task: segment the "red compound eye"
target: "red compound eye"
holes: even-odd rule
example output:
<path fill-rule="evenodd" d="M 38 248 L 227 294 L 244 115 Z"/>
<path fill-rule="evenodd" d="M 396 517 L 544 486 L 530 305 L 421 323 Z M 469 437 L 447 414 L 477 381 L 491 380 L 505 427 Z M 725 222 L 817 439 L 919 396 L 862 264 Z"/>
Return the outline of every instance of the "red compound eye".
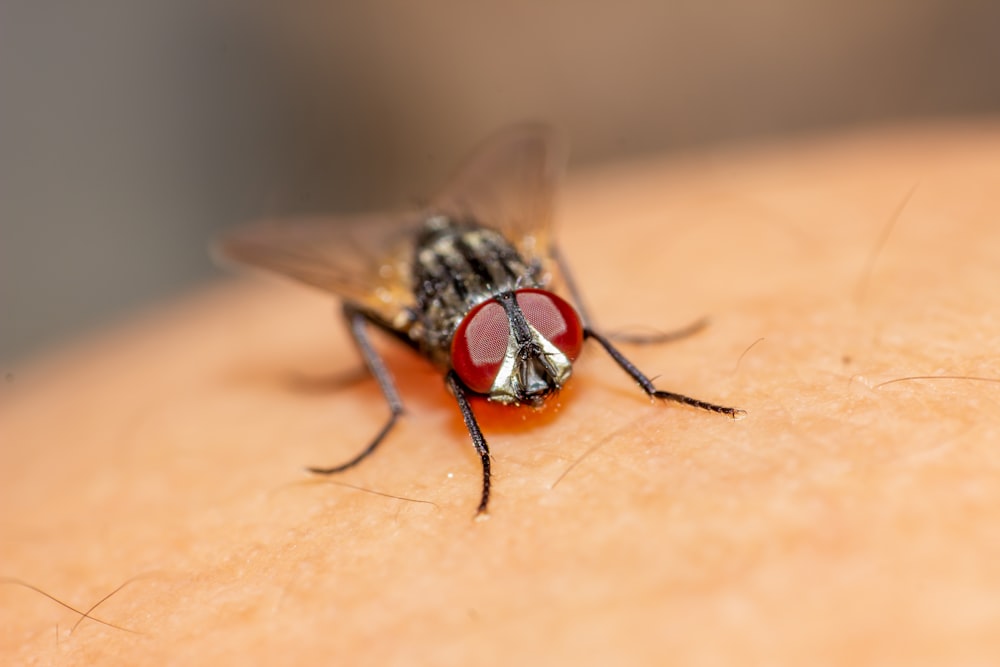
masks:
<path fill-rule="evenodd" d="M 548 291 L 537 289 L 523 289 L 516 292 L 517 302 L 527 321 L 543 336 L 568 357 L 572 361 L 578 357 L 583 344 L 583 328 L 578 315 L 571 305 L 558 296 Z"/>
<path fill-rule="evenodd" d="M 510 332 L 509 320 L 503 306 L 495 300 L 490 300 L 477 306 L 467 314 L 458 327 L 452 341 L 451 357 L 453 368 L 464 383 L 473 391 L 484 394 L 489 393 L 506 353 Z"/>

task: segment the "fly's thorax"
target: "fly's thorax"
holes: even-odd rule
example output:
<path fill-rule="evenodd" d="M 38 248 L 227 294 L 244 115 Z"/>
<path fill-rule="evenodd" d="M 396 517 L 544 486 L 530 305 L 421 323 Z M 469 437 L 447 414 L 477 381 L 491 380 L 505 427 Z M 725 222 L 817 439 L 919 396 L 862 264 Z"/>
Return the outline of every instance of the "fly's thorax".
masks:
<path fill-rule="evenodd" d="M 451 365 L 468 388 L 498 402 L 539 405 L 550 395 L 560 389 L 572 374 L 572 364 L 582 348 L 583 327 L 573 307 L 553 293 L 541 289 L 527 288 L 500 294 L 474 308 L 459 324 L 451 344 Z"/>
<path fill-rule="evenodd" d="M 540 268 L 524 260 L 513 245 L 497 231 L 471 222 L 455 222 L 443 216 L 431 216 L 426 222 L 415 248 L 412 276 L 417 321 L 411 333 L 431 359 L 443 365 L 447 365 L 452 337 L 458 326 L 471 310 L 501 293 L 538 285 Z"/>

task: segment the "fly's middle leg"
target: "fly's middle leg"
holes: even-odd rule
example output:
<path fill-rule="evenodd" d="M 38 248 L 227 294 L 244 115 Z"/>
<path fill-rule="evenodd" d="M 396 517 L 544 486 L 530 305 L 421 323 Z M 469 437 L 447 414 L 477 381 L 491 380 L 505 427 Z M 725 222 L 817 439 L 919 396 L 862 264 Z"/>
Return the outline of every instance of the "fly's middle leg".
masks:
<path fill-rule="evenodd" d="M 377 381 L 390 409 L 390 415 L 386 423 L 367 447 L 351 460 L 337 466 L 325 468 L 319 467 L 308 467 L 309 472 L 319 474 L 331 474 L 341 472 L 358 464 L 373 452 L 390 432 L 403 412 L 403 406 L 391 374 L 382 359 L 372 345 L 368 336 L 367 324 L 371 321 L 366 314 L 349 305 L 344 305 L 344 314 L 353 337 L 369 370 Z"/>
<path fill-rule="evenodd" d="M 608 337 L 619 343 L 646 345 L 664 344 L 681 340 L 692 336 L 704 330 L 708 325 L 709 321 L 708 317 L 703 317 L 681 328 L 669 331 L 644 334 L 633 334 L 621 332 L 609 333 Z"/>
<path fill-rule="evenodd" d="M 678 341 L 696 334 L 705 329 L 710 321 L 707 317 L 703 317 L 682 328 L 671 331 L 648 334 L 637 334 L 619 333 L 609 334 L 608 338 L 622 343 L 633 344 L 661 344 Z M 593 325 L 589 312 L 583 301 L 580 291 L 564 256 L 558 248 L 554 248 L 552 253 L 566 288 L 586 330 L 591 329 Z"/>

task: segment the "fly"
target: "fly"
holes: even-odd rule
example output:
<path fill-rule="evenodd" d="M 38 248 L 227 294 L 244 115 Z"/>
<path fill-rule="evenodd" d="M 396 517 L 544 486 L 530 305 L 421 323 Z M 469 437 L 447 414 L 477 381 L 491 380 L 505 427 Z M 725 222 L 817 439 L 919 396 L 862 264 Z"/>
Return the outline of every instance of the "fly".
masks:
<path fill-rule="evenodd" d="M 339 296 L 345 319 L 367 367 L 377 381 L 389 407 L 389 418 L 364 451 L 339 466 L 308 469 L 315 474 L 334 474 L 354 467 L 377 449 L 404 411 L 393 377 L 368 338 L 371 325 L 395 336 L 443 370 L 445 383 L 456 400 L 482 466 L 483 480 L 477 515 L 486 512 L 490 495 L 491 463 L 489 450 L 468 399 L 474 394 L 502 404 L 538 407 L 566 383 L 585 340 L 594 339 L 649 396 L 739 418 L 746 412 L 659 389 L 604 336 L 591 328 L 572 280 L 553 243 L 551 229 L 556 188 L 566 156 L 554 132 L 544 125 L 524 124 L 505 129 L 483 144 L 437 198 L 421 211 L 350 218 L 318 218 L 259 223 L 238 230 L 220 241 L 221 256 L 239 263 L 267 269 Z M 562 276 L 570 302 L 551 291 L 556 273 Z"/>

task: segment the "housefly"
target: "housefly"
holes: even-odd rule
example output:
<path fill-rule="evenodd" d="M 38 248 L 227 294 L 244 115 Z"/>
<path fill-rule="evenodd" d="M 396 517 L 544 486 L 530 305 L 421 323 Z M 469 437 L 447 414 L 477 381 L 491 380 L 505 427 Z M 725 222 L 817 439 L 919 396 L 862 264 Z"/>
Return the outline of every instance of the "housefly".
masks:
<path fill-rule="evenodd" d="M 437 365 L 456 400 L 482 466 L 483 478 L 478 514 L 486 512 L 490 495 L 491 469 L 490 452 L 468 399 L 475 394 L 505 405 L 538 407 L 566 383 L 585 340 L 593 339 L 652 397 L 740 418 L 745 412 L 659 389 L 604 336 L 591 327 L 572 280 L 553 243 L 551 231 L 556 187 L 566 155 L 556 133 L 544 125 L 524 124 L 505 129 L 484 143 L 438 196 L 420 211 L 346 218 L 329 217 L 260 223 L 237 230 L 220 241 L 221 256 L 236 262 L 276 272 L 341 297 L 346 323 L 368 368 L 377 381 L 389 408 L 388 419 L 366 448 L 349 461 L 333 467 L 308 469 L 316 474 L 333 474 L 353 467 L 370 455 L 391 431 L 404 409 L 392 376 L 368 338 L 371 325 L 391 334 Z M 557 274 L 562 278 L 570 300 L 551 291 Z"/>

